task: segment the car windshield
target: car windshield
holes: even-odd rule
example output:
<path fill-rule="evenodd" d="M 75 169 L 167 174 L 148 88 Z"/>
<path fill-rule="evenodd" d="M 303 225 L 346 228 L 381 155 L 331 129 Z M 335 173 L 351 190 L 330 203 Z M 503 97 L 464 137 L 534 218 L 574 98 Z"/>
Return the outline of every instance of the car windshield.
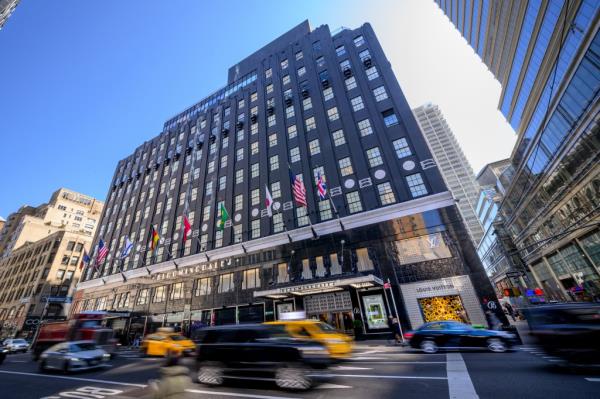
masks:
<path fill-rule="evenodd" d="M 27 342 L 23 339 L 15 339 L 11 342 L 18 344 L 23 344 Z"/>
<path fill-rule="evenodd" d="M 97 349 L 96 344 L 92 343 L 78 343 L 76 344 L 72 344 L 70 347 L 70 351 L 73 352 L 79 352 L 84 351 L 93 350 Z"/>
<path fill-rule="evenodd" d="M 187 340 L 188 338 L 184 336 L 175 334 L 174 335 L 170 335 L 169 338 L 174 341 L 180 341 Z"/>
<path fill-rule="evenodd" d="M 332 333 L 337 332 L 335 328 L 330 325 L 326 323 L 320 322 L 319 322 L 315 324 L 324 332 L 328 333 Z"/>

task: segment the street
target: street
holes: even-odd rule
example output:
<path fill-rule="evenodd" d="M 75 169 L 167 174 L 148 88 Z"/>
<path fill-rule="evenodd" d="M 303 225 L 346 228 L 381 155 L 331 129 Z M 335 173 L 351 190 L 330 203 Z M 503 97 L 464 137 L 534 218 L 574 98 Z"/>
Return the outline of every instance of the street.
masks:
<path fill-rule="evenodd" d="M 305 398 L 345 398 L 349 396 L 367 398 L 491 398 L 569 398 L 576 390 L 578 398 L 597 398 L 600 393 L 600 372 L 592 370 L 567 370 L 558 365 L 559 361 L 544 354 L 533 346 L 525 346 L 509 353 L 499 354 L 484 352 L 453 352 L 425 355 L 410 349 L 380 345 L 359 344 L 350 360 L 327 370 L 314 373 L 317 383 L 312 390 L 305 392 L 281 391 L 266 381 L 235 381 L 217 388 L 194 384 L 188 390 L 188 398 L 215 398 L 236 397 L 264 399 Z M 143 397 L 149 380 L 159 378 L 158 369 L 164 360 L 157 358 L 141 358 L 135 351 L 123 350 L 108 369 L 70 374 L 52 373 L 40 374 L 29 354 L 11 354 L 0 368 L 1 398 L 72 398 Z M 191 364 L 192 359 L 185 359 L 183 364 Z"/>

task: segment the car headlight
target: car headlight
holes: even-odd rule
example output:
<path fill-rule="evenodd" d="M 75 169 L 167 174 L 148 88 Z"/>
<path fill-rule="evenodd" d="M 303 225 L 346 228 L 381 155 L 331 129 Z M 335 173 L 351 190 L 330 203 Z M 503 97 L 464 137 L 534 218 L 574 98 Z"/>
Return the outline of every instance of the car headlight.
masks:
<path fill-rule="evenodd" d="M 81 359 L 74 357 L 72 357 L 68 360 L 75 362 L 77 362 L 81 361 Z"/>
<path fill-rule="evenodd" d="M 106 353 L 105 353 L 101 356 L 105 359 L 109 359 L 110 358 L 110 354 Z"/>
<path fill-rule="evenodd" d="M 41 354 L 40 358 L 44 359 L 48 357 L 48 354 L 44 353 L 42 354 Z"/>
<path fill-rule="evenodd" d="M 324 340 L 325 342 L 333 344 L 338 344 L 343 343 L 345 342 L 341 339 L 333 338 L 328 338 Z"/>

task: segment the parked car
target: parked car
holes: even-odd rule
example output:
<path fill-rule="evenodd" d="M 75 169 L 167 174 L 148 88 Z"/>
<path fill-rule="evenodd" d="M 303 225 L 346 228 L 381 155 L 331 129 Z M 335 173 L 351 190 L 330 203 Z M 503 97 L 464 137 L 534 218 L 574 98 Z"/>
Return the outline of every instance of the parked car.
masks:
<path fill-rule="evenodd" d="M 6 339 L 3 343 L 4 347 L 11 353 L 23 352 L 24 353 L 28 351 L 29 347 L 29 343 L 24 339 L 15 338 L 13 339 Z"/>
<path fill-rule="evenodd" d="M 196 347 L 194 342 L 181 334 L 173 332 L 173 329 L 167 328 L 161 328 L 155 333 L 147 335 L 143 340 L 140 349 L 143 354 L 150 356 L 170 356 L 193 355 L 195 351 Z"/>
<path fill-rule="evenodd" d="M 552 305 L 541 305 L 524 309 L 523 312 L 528 322 L 530 330 L 530 335 L 534 337 L 539 345 L 549 354 L 560 358 L 572 364 L 600 364 L 600 303 L 567 303 Z"/>
<path fill-rule="evenodd" d="M 284 326 L 257 324 L 216 327 L 198 330 L 194 338 L 198 346 L 197 355 L 197 378 L 198 382 L 210 385 L 222 385 L 227 378 L 246 379 L 257 379 L 274 381 L 278 387 L 286 389 L 308 389 L 312 386 L 313 380 L 310 374 L 312 369 L 325 368 L 332 362 L 327 350 L 323 345 L 315 341 L 295 339 L 288 334 Z"/>
<path fill-rule="evenodd" d="M 409 345 L 414 348 L 420 349 L 426 353 L 435 353 L 442 349 L 479 349 L 486 348 L 493 352 L 505 352 L 518 342 L 515 335 L 507 332 L 474 328 L 471 326 L 463 323 L 452 321 L 437 321 L 423 324 L 421 327 L 414 331 L 407 332 L 404 337 L 409 340 Z"/>
<path fill-rule="evenodd" d="M 327 348 L 331 356 L 337 359 L 347 358 L 351 354 L 353 347 L 353 341 L 351 337 L 334 329 L 334 328 L 327 324 L 317 320 L 283 320 L 281 321 L 269 322 L 264 324 L 279 325 L 284 326 L 289 334 L 293 337 L 311 339 L 319 342 Z"/>
<path fill-rule="evenodd" d="M 105 351 L 101 348 L 93 341 L 69 341 L 54 345 L 41 354 L 39 362 L 39 369 L 43 372 L 50 369 L 59 370 L 66 372 L 91 369 L 94 368 L 105 367 L 110 359 L 110 354 Z"/>

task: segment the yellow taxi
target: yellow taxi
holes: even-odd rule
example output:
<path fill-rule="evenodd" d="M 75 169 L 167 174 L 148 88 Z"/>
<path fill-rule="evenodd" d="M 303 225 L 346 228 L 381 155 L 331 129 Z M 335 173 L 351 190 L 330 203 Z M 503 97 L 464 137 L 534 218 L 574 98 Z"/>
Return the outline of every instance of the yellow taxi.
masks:
<path fill-rule="evenodd" d="M 264 324 L 284 325 L 288 333 L 293 337 L 311 339 L 323 344 L 328 350 L 331 357 L 340 359 L 348 357 L 351 353 L 353 348 L 353 339 L 347 335 L 336 330 L 327 324 L 317 320 L 279 320 L 272 322 L 268 322 Z"/>
<path fill-rule="evenodd" d="M 142 353 L 149 356 L 166 356 L 171 355 L 176 356 L 189 355 L 193 354 L 196 348 L 195 343 L 183 335 L 176 333 L 171 329 L 161 328 L 155 333 L 147 335 L 143 340 L 141 346 Z"/>

